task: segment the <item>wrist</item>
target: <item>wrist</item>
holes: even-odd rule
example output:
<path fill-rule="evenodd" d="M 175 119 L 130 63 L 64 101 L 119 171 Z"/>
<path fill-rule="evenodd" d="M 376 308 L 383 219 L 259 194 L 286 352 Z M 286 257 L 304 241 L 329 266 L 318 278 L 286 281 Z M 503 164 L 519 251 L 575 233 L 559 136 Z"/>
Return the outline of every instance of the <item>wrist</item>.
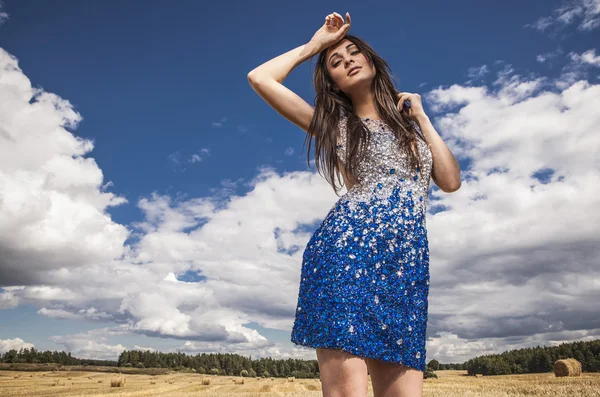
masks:
<path fill-rule="evenodd" d="M 311 40 L 306 44 L 306 48 L 314 55 L 319 54 L 324 48 L 324 47 L 321 43 Z"/>
<path fill-rule="evenodd" d="M 413 116 L 413 117 L 417 122 L 420 126 L 424 124 L 422 123 L 426 123 L 430 121 L 428 116 L 424 113 L 419 113 Z"/>

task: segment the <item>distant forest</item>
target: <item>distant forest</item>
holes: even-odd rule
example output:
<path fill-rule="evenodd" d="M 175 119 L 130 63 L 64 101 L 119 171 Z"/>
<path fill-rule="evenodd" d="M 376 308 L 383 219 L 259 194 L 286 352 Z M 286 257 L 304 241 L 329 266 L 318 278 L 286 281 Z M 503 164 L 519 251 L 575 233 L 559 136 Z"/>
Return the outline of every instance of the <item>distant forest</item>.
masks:
<path fill-rule="evenodd" d="M 464 365 L 470 375 L 478 374 L 489 375 L 518 374 L 529 373 L 542 373 L 552 371 L 554 362 L 559 359 L 574 358 L 582 364 L 582 370 L 585 372 L 600 372 L 600 340 L 566 343 L 551 347 L 541 347 L 517 349 L 498 354 L 480 356 L 467 361 Z"/>
<path fill-rule="evenodd" d="M 167 368 L 179 371 L 193 371 L 197 373 L 236 376 L 247 376 L 313 378 L 319 377 L 317 360 L 283 359 L 262 358 L 256 359 L 236 354 L 208 353 L 189 355 L 180 352 L 168 353 L 134 350 L 126 350 L 121 353 L 117 361 L 105 360 L 78 359 L 65 352 L 38 351 L 34 348 L 22 348 L 18 350 L 10 350 L 0 355 L 0 363 L 52 363 L 64 365 L 79 365 L 144 368 Z M 513 350 L 498 354 L 479 356 L 461 364 L 444 364 L 432 359 L 427 365 L 430 371 L 451 369 L 466 370 L 471 375 L 477 374 L 492 375 L 535 373 L 551 372 L 555 360 L 566 358 L 575 358 L 582 364 L 583 372 L 600 372 L 600 339 L 595 341 L 566 343 L 552 347 L 538 347 Z"/>
<path fill-rule="evenodd" d="M 115 367 L 118 365 L 117 361 L 111 360 L 79 359 L 71 356 L 71 352 L 43 351 L 39 351 L 34 348 L 22 348 L 18 350 L 13 349 L 9 350 L 3 354 L 0 354 L 0 363 L 51 363 L 63 365 L 82 365 L 105 366 Z"/>

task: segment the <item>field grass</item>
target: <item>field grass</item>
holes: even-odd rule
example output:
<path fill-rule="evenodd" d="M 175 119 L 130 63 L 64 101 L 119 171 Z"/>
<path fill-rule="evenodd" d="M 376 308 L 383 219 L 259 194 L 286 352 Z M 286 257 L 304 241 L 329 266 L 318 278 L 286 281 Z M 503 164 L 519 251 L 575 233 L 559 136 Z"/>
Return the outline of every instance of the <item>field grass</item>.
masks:
<path fill-rule="evenodd" d="M 244 378 L 244 384 L 238 384 L 242 378 L 238 377 L 174 373 L 163 375 L 143 375 L 69 371 L 31 372 L 19 371 L 0 371 L 0 396 L 5 397 L 53 396 L 78 397 L 97 396 L 148 397 L 152 396 L 203 397 L 219 397 L 234 396 L 238 397 L 305 396 L 321 396 L 321 385 L 319 379 L 295 379 L 291 381 L 284 378 L 264 379 Z M 466 371 L 437 371 L 439 379 L 425 379 L 424 395 L 428 397 L 534 397 L 539 396 L 600 397 L 600 374 L 585 374 L 577 378 L 557 378 L 552 374 L 518 375 L 479 377 L 465 376 Z M 123 387 L 111 387 L 111 381 L 122 378 L 127 379 Z M 210 379 L 210 385 L 202 385 L 202 379 Z M 369 396 L 374 395 L 369 387 Z"/>

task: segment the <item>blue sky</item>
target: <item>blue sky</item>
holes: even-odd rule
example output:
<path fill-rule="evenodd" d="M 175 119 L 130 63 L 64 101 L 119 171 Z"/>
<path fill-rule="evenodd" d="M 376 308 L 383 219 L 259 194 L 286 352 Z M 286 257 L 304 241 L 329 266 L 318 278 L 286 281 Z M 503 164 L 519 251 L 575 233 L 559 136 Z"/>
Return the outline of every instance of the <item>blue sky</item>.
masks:
<path fill-rule="evenodd" d="M 598 88 L 598 1 L 410 2 L 378 2 L 376 8 L 363 2 L 257 2 L 133 1 L 121 2 L 4 0 L 0 18 L 0 47 L 5 53 L 0 70 L 6 77 L 0 87 L 5 108 L 3 129 L 15 139 L 15 147 L 3 146 L 20 160 L 0 162 L 4 193 L 15 206 L 5 205 L 0 222 L 0 252 L 10 252 L 11 262 L 0 262 L 7 281 L 0 281 L 0 347 L 34 344 L 37 349 L 67 349 L 80 356 L 115 357 L 122 348 L 142 347 L 190 351 L 235 351 L 243 354 L 312 358 L 312 352 L 294 348 L 289 342 L 302 249 L 286 256 L 272 247 L 272 230 L 285 230 L 274 239 L 300 249 L 337 198 L 306 160 L 304 132 L 271 109 L 250 87 L 245 76 L 250 70 L 271 58 L 307 42 L 331 11 L 352 13 L 352 34 L 362 37 L 387 60 L 399 82 L 398 90 L 421 93 L 426 111 L 473 183 L 448 196 L 432 185 L 430 207 L 447 209 L 429 213 L 432 257 L 432 286 L 428 360 L 462 361 L 474 355 L 516 347 L 597 337 L 600 326 L 591 319 L 577 325 L 566 317 L 540 314 L 573 311 L 586 318 L 586 309 L 560 300 L 550 307 L 537 300 L 541 286 L 564 279 L 584 284 L 593 272 L 583 253 L 572 273 L 548 270 L 547 258 L 530 252 L 553 252 L 558 241 L 575 245 L 560 248 L 557 257 L 592 238 L 592 226 L 570 239 L 564 239 L 566 220 L 542 226 L 535 221 L 545 216 L 542 203 L 559 204 L 572 197 L 583 197 L 584 206 L 567 208 L 560 215 L 573 222 L 584 219 L 598 196 L 577 178 L 567 178 L 598 163 L 574 149 L 556 156 L 552 148 L 576 147 L 583 140 L 588 150 L 599 142 L 591 137 L 597 118 Z M 15 120 L 36 102 L 12 94 L 29 84 L 57 97 L 23 128 Z M 292 72 L 284 84 L 313 104 L 312 65 L 306 62 Z M 497 302 L 519 293 L 526 307 L 493 314 L 472 303 L 474 291 Z M 53 174 L 57 185 L 29 185 L 14 163 L 43 179 Z M 475 178 L 506 167 L 512 169 L 500 180 Z M 70 150 L 94 162 L 65 163 L 64 155 Z M 82 155 L 75 147 L 76 136 L 94 145 Z M 44 225 L 34 244 L 21 243 L 34 235 L 30 225 Z M 531 183 L 548 190 L 536 197 L 526 196 Z M 539 239 L 512 239 L 518 232 L 530 237 L 546 231 Z M 473 197 L 487 197 L 486 202 L 474 210 Z M 119 270 L 132 277 L 125 283 L 116 281 Z M 588 292 L 583 286 L 572 293 L 574 301 Z M 491 232 L 485 245 L 476 230 Z M 514 134 L 518 125 L 537 132 Z M 43 138 L 24 139 L 34 128 Z M 24 218 L 28 210 L 40 217 L 33 221 Z M 492 333 L 493 324 L 512 324 Z M 166 306 L 153 311 L 155 301 Z M 558 177 L 574 182 L 567 187 Z M 573 97 L 586 100 L 575 106 Z M 48 208 L 37 200 L 46 197 Z"/>

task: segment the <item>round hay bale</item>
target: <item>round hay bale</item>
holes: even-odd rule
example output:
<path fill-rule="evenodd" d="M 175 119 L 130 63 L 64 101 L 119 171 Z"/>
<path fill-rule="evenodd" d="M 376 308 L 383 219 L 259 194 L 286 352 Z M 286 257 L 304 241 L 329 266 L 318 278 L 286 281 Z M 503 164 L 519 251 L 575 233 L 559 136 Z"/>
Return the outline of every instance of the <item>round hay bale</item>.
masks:
<path fill-rule="evenodd" d="M 554 373 L 556 377 L 581 376 L 582 370 L 581 364 L 577 360 L 573 358 L 569 358 L 567 359 L 561 359 L 556 361 L 553 366 Z"/>

